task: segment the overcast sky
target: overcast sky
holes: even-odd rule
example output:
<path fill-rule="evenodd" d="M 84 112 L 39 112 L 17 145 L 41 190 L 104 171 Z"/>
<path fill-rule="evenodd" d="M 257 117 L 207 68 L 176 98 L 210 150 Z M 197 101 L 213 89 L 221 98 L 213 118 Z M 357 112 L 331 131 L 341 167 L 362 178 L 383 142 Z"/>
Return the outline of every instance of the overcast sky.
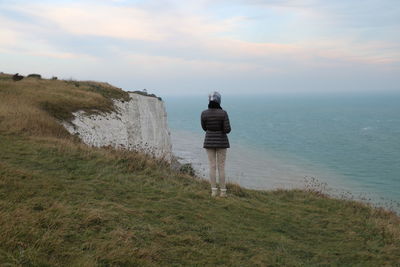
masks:
<path fill-rule="evenodd" d="M 203 94 L 216 89 L 225 94 L 283 92 L 337 92 L 400 91 L 400 0 L 197 0 L 145 1 L 135 0 L 57 1 L 0 1 L 0 71 L 8 73 L 39 73 L 46 77 L 56 76 L 60 78 L 105 81 L 127 90 L 146 89 L 159 95 L 180 94 Z"/>

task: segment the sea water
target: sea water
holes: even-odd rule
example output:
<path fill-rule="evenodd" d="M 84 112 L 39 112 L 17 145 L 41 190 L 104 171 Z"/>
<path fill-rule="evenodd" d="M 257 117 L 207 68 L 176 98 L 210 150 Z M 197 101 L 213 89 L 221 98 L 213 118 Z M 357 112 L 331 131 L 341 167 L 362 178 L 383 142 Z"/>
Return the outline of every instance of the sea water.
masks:
<path fill-rule="evenodd" d="M 357 198 L 369 199 L 375 203 L 400 202 L 400 94 L 365 94 L 319 95 L 303 94 L 294 95 L 222 96 L 222 107 L 228 112 L 232 128 L 229 138 L 232 146 L 228 151 L 226 168 L 228 180 L 252 189 L 301 188 L 313 177 L 322 183 L 326 183 L 330 191 L 339 194 L 349 192 Z M 174 97 L 164 98 L 166 104 L 173 145 L 173 152 L 184 162 L 191 162 L 200 176 L 207 177 L 207 158 L 203 147 L 204 133 L 200 125 L 200 112 L 208 107 L 207 96 L 188 96 Z"/>

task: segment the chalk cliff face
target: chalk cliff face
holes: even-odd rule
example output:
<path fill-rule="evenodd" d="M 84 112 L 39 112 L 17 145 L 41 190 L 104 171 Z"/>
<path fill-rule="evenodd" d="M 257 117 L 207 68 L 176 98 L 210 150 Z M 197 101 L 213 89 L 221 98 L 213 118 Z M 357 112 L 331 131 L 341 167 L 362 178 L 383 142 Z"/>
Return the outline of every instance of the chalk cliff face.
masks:
<path fill-rule="evenodd" d="M 170 137 L 170 133 L 167 124 L 167 115 L 165 109 L 164 103 L 156 97 L 145 96 L 134 93 L 129 93 L 131 99 L 128 101 L 114 101 L 114 104 L 116 112 L 91 115 L 81 111 L 74 113 L 75 118 L 70 122 L 63 122 L 64 127 L 72 134 L 78 135 L 84 143 L 97 147 L 106 146 L 110 146 L 132 150 L 136 150 L 153 155 L 158 158 L 162 158 L 170 162 L 172 154 L 172 147 Z"/>

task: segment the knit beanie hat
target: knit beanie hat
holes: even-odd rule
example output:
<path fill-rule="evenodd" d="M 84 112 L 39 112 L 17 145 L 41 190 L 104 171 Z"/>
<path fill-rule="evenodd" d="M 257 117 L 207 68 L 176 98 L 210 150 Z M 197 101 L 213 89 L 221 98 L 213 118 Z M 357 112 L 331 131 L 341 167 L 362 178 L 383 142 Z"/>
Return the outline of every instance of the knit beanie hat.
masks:
<path fill-rule="evenodd" d="M 213 101 L 219 103 L 217 104 L 221 104 L 221 95 L 217 92 L 216 91 L 210 94 L 209 95 L 209 101 Z"/>

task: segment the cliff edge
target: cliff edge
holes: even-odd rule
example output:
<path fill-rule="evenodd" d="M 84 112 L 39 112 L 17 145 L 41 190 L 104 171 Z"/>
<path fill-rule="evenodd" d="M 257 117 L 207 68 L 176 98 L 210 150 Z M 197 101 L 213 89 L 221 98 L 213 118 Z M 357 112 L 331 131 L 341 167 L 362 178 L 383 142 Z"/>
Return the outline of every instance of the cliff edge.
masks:
<path fill-rule="evenodd" d="M 134 93 L 129 93 L 129 101 L 114 100 L 114 107 L 115 111 L 94 114 L 83 111 L 78 111 L 73 113 L 74 119 L 62 122 L 63 126 L 72 134 L 77 135 L 86 144 L 97 147 L 109 146 L 143 152 L 170 162 L 172 157 L 172 148 L 169 130 L 167 124 L 167 115 L 163 101 L 155 97 L 147 96 Z"/>

